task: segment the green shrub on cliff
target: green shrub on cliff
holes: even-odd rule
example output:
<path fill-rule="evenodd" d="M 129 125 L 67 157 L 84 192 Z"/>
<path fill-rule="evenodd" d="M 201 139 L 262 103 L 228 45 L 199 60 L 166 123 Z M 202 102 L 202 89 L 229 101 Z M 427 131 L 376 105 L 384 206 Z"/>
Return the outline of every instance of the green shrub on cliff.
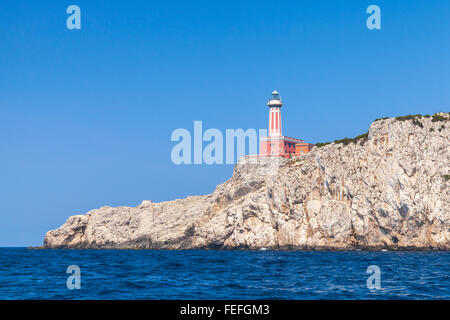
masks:
<path fill-rule="evenodd" d="M 320 147 L 322 147 L 331 143 L 332 142 L 318 142 L 320 143 L 316 143 L 315 146 Z"/>
<path fill-rule="evenodd" d="M 399 116 L 395 118 L 395 119 L 399 121 L 416 120 L 417 118 L 421 118 L 423 116 L 420 114 L 415 114 L 417 115 L 413 115 Z"/>
<path fill-rule="evenodd" d="M 432 117 L 432 122 L 445 121 L 449 120 L 448 119 L 448 118 L 441 115 L 435 114 Z"/>
<path fill-rule="evenodd" d="M 368 140 L 368 132 L 365 133 L 360 135 L 359 135 L 353 138 L 349 138 L 345 137 L 344 139 L 336 140 L 333 142 L 337 144 L 339 143 L 343 143 L 344 145 L 345 146 L 351 143 L 356 143 L 359 141 L 361 146 L 362 145 Z"/>

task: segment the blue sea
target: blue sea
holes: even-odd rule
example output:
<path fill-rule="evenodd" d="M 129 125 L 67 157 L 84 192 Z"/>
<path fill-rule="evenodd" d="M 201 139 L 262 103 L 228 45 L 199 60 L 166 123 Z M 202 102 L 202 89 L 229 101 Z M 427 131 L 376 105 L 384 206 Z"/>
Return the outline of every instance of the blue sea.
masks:
<path fill-rule="evenodd" d="M 35 250 L 23 248 L 0 248 L 0 299 L 450 299 L 450 252 L 312 252 L 290 251 L 202 251 L 198 250 L 176 251 L 144 250 Z M 66 271 L 72 265 L 79 267 L 79 289 L 68 289 L 67 281 L 73 274 Z M 368 266 L 377 266 L 379 270 L 379 288 L 366 284 L 373 273 L 367 273 Z M 75 283 L 71 278 L 69 284 Z"/>

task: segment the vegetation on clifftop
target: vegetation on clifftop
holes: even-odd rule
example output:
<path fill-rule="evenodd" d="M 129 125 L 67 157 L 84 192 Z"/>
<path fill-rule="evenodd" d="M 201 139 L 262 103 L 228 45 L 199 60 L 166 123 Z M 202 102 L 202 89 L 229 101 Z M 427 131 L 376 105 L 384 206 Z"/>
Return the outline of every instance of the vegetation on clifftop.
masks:
<path fill-rule="evenodd" d="M 395 118 L 396 120 L 401 121 L 412 120 L 412 123 L 423 128 L 423 124 L 418 120 L 424 117 L 425 118 L 432 118 L 432 122 L 437 122 L 441 121 L 442 122 L 449 121 L 450 119 L 448 116 L 450 113 L 447 112 L 447 116 L 441 115 L 443 114 L 424 115 L 418 114 L 414 115 L 400 116 Z"/>
<path fill-rule="evenodd" d="M 381 118 L 378 118 L 373 121 L 375 122 L 377 121 L 389 119 L 389 117 L 385 117 Z"/>
<path fill-rule="evenodd" d="M 344 145 L 345 146 L 351 143 L 357 143 L 359 140 L 360 145 L 363 145 L 368 139 L 368 132 L 365 133 L 360 135 L 359 135 L 353 138 L 349 138 L 345 137 L 344 139 L 336 140 L 333 142 L 337 144 L 339 143 L 343 143 Z"/>
<path fill-rule="evenodd" d="M 320 143 L 316 143 L 315 146 L 320 147 L 322 147 L 326 145 L 331 144 L 331 142 L 324 142 L 322 143 L 321 141 Z"/>
<path fill-rule="evenodd" d="M 356 143 L 359 141 L 361 146 L 362 145 L 368 140 L 368 132 L 365 133 L 357 136 L 358 137 L 350 138 L 345 137 L 345 138 L 339 140 L 335 140 L 333 143 L 339 144 L 337 143 L 343 143 L 344 145 L 345 146 L 351 143 Z M 324 142 L 322 143 L 316 143 L 315 146 L 320 147 L 322 147 L 331 143 L 332 142 Z"/>
<path fill-rule="evenodd" d="M 424 127 L 422 122 L 418 119 L 425 118 L 432 118 L 432 122 L 445 121 L 450 121 L 450 111 L 444 114 L 448 115 L 447 116 L 439 114 L 428 115 L 421 115 L 421 114 L 401 116 L 395 117 L 395 120 L 399 121 L 403 121 L 412 120 L 412 123 L 422 128 Z M 346 137 L 340 140 L 336 140 L 332 143 L 341 143 L 345 146 L 351 143 L 356 143 L 359 141 L 360 145 L 363 145 L 368 139 L 368 132 L 360 135 L 354 138 L 348 138 Z M 316 147 L 322 147 L 326 145 L 331 144 L 331 142 L 320 142 L 315 144 Z M 374 120 L 374 122 L 389 119 L 389 117 L 382 118 L 378 118 Z M 445 125 L 442 125 L 439 129 L 438 128 L 439 132 L 445 128 Z M 435 131 L 431 127 L 430 132 Z"/>

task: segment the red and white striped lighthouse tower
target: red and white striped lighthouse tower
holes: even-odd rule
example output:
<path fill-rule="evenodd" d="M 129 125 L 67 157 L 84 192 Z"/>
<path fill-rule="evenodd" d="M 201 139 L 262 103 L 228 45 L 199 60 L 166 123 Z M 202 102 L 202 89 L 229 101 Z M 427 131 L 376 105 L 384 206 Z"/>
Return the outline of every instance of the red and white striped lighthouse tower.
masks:
<path fill-rule="evenodd" d="M 272 91 L 272 96 L 267 105 L 269 106 L 269 137 L 278 137 L 282 136 L 281 123 L 281 110 L 282 104 L 280 96 L 278 92 L 276 91 Z"/>
<path fill-rule="evenodd" d="M 305 143 L 303 140 L 289 137 L 282 135 L 281 108 L 283 105 L 279 94 L 277 91 L 273 91 L 270 99 L 268 103 L 269 111 L 269 128 L 268 137 L 260 137 L 260 156 L 279 156 L 288 157 L 294 154 L 298 155 L 309 152 L 312 148 L 313 145 L 309 143 Z"/>

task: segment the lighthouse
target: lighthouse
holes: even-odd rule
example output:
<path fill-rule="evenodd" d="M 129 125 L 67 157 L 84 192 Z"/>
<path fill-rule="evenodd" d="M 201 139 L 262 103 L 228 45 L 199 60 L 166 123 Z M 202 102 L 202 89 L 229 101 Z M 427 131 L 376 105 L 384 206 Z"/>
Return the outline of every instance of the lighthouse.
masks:
<path fill-rule="evenodd" d="M 281 108 L 283 105 L 279 92 L 274 89 L 267 104 L 269 108 L 269 120 L 268 137 L 260 137 L 260 156 L 279 156 L 288 157 L 292 155 L 298 155 L 309 152 L 312 148 L 312 144 L 304 142 L 303 140 L 284 136 L 282 134 Z"/>
<path fill-rule="evenodd" d="M 278 92 L 273 90 L 272 95 L 272 96 L 267 105 L 268 105 L 269 109 L 269 137 L 278 137 L 282 136 L 281 125 L 281 108 L 283 104 L 282 104 L 280 96 Z"/>

